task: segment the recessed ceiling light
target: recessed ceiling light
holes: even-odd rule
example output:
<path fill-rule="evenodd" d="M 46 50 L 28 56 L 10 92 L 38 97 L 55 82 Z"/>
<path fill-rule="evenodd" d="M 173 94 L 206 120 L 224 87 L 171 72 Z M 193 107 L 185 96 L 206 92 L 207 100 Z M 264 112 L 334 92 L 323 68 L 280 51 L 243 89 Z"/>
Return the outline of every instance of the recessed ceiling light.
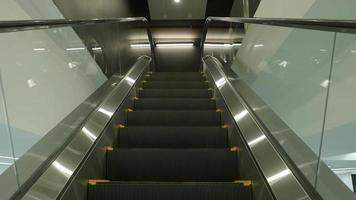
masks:
<path fill-rule="evenodd" d="M 175 3 L 180 3 L 182 1 L 180 0 L 174 0 Z"/>

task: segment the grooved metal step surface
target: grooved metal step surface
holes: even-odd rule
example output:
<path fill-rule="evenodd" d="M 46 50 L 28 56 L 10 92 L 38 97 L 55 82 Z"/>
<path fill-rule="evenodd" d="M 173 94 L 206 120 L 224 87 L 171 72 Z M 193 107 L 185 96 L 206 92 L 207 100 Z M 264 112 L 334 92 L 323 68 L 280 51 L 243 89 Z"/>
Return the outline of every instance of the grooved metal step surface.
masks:
<path fill-rule="evenodd" d="M 215 100 L 213 100 L 206 98 L 141 98 L 143 99 L 139 99 L 134 102 L 134 106 L 135 110 L 142 110 L 146 109 L 151 110 L 155 109 L 160 110 L 175 110 L 173 109 L 182 110 L 216 110 L 216 104 Z"/>
<path fill-rule="evenodd" d="M 219 127 L 177 127 L 171 126 L 167 127 L 137 126 L 128 126 L 130 127 L 123 128 L 119 130 L 119 142 L 120 148 L 124 147 L 131 148 L 228 148 L 228 133 L 226 129 Z"/>
<path fill-rule="evenodd" d="M 207 82 L 195 81 L 151 81 L 147 82 L 144 82 L 143 84 L 143 88 L 177 88 L 194 89 L 192 88 L 201 89 L 208 88 L 209 86 Z"/>
<path fill-rule="evenodd" d="M 203 74 L 201 74 L 196 72 L 186 73 L 181 73 L 177 72 L 177 73 L 172 72 L 170 73 L 165 72 L 159 73 L 156 72 L 152 74 L 147 76 L 146 75 L 146 80 L 157 81 L 204 81 L 207 79 L 201 75 Z"/>
<path fill-rule="evenodd" d="M 251 192 L 251 188 L 245 187 L 241 184 L 231 183 L 175 183 L 163 182 L 165 183 L 150 182 L 146 183 L 142 182 L 138 183 L 132 182 L 113 182 L 109 183 L 103 183 L 93 186 L 89 186 L 88 191 L 89 200 L 103 200 L 101 199 L 110 200 L 247 200 L 252 199 Z"/>
<path fill-rule="evenodd" d="M 221 126 L 221 116 L 219 112 L 206 110 L 197 111 L 185 110 L 135 110 L 132 112 L 128 112 L 127 117 L 127 123 L 129 126 L 136 125 L 142 125 L 163 126 Z"/>
<path fill-rule="evenodd" d="M 239 177 L 237 171 L 237 152 L 231 151 L 228 149 L 212 149 L 208 148 L 200 149 L 165 149 L 161 148 L 149 149 L 121 148 L 116 150 L 107 152 L 107 177 L 109 180 L 132 181 L 171 181 L 184 182 L 191 181 L 195 182 L 208 181 L 218 182 L 225 181 L 230 181 L 238 180 Z"/>
<path fill-rule="evenodd" d="M 142 89 L 144 90 L 139 90 L 139 97 L 142 98 L 211 98 L 212 96 L 212 90 L 204 89 Z"/>

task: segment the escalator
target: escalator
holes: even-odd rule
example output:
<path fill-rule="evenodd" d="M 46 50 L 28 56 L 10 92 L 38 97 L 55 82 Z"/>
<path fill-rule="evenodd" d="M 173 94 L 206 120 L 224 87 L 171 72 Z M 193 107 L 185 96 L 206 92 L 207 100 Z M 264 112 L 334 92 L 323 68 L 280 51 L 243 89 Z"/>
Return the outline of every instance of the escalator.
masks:
<path fill-rule="evenodd" d="M 218 108 L 211 89 L 205 75 L 197 72 L 155 72 L 146 74 L 139 89 L 132 108 L 127 109 L 126 124 L 119 124 L 118 145 L 107 149 L 106 156 L 106 178 L 89 180 L 88 199 L 93 200 L 103 199 L 108 200 L 154 200 L 166 199 L 175 200 L 197 200 L 201 199 L 208 200 L 234 200 L 241 199 L 248 200 L 252 199 L 252 181 L 242 180 L 238 170 L 239 148 L 230 144 L 227 127 L 222 124 L 221 114 L 222 110 Z"/>

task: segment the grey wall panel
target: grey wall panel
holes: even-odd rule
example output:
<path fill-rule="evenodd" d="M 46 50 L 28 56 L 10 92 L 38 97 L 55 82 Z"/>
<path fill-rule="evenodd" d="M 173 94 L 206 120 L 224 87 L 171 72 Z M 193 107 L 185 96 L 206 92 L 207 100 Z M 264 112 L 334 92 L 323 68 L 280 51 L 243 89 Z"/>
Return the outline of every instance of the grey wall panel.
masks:
<path fill-rule="evenodd" d="M 93 25 L 74 27 L 74 29 L 80 38 L 89 46 L 93 47 L 100 46 L 102 49 L 102 54 L 96 55 L 96 60 L 98 64 L 107 76 L 111 76 L 112 74 L 121 72 L 119 58 L 119 39 L 117 36 L 120 34 L 118 24 L 104 24 L 100 25 Z M 130 9 L 128 0 L 84 0 L 86 1 L 78 0 L 53 0 L 60 11 L 66 19 L 81 19 L 104 18 L 120 18 L 133 16 Z M 93 50 L 92 54 L 99 52 Z"/>
<path fill-rule="evenodd" d="M 164 48 L 156 47 L 156 71 L 198 71 L 200 64 L 200 48 L 196 46 L 192 47 L 184 47 Z M 201 28 L 195 28 L 187 26 L 185 27 L 178 27 L 174 28 L 170 27 L 152 28 L 152 35 L 156 43 L 185 43 L 189 42 L 192 43 L 196 43 L 200 40 L 201 34 Z"/>
<path fill-rule="evenodd" d="M 159 71 L 198 71 L 200 64 L 200 49 L 197 47 L 193 47 L 191 48 L 161 48 L 163 49 L 157 48 L 156 51 L 156 70 Z"/>
<path fill-rule="evenodd" d="M 70 19 L 77 19 L 100 18 L 109 18 L 130 17 L 131 15 L 129 5 L 129 0 L 84 0 L 86 1 L 80 0 L 53 0 L 58 8 L 62 13 L 65 18 Z"/>

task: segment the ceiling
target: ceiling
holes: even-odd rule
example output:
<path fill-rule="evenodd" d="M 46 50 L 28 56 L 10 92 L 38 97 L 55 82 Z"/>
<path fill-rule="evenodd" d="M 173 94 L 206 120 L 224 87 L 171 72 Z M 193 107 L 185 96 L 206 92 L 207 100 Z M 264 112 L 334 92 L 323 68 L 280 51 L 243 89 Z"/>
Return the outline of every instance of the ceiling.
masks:
<path fill-rule="evenodd" d="M 129 2 L 132 12 L 136 16 L 144 16 L 151 20 L 155 21 L 166 20 L 203 20 L 209 16 L 230 16 L 232 9 L 233 5 L 242 5 L 235 3 L 243 0 L 130 0 Z"/>

